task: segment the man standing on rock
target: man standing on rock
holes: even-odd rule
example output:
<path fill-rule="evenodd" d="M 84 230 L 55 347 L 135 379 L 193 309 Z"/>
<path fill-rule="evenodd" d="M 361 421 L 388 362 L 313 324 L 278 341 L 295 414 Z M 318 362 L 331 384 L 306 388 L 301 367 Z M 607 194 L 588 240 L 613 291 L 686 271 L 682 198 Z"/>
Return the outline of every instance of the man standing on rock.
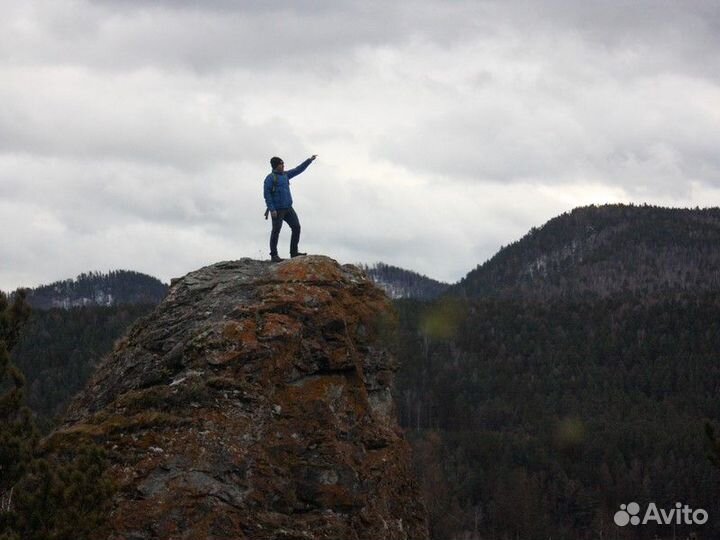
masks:
<path fill-rule="evenodd" d="M 278 157 L 272 157 L 270 161 L 272 171 L 266 178 L 264 182 L 264 196 L 267 208 L 265 218 L 270 213 L 272 220 L 272 229 L 270 239 L 270 253 L 272 262 L 279 262 L 283 260 L 278 256 L 277 247 L 278 240 L 283 221 L 287 222 L 291 229 L 290 256 L 295 257 L 307 254 L 298 252 L 298 246 L 301 228 L 298 217 L 292 206 L 292 200 L 289 183 L 289 179 L 302 173 L 317 156 L 313 155 L 295 168 L 284 172 L 284 161 Z"/>

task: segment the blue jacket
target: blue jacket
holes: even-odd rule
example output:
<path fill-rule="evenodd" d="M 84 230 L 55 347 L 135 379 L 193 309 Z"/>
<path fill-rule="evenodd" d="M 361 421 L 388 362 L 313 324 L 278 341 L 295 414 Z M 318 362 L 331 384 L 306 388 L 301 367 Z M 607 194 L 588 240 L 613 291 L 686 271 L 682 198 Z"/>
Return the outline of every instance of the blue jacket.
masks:
<path fill-rule="evenodd" d="M 288 208 L 292 206 L 292 199 L 290 191 L 289 179 L 300 174 L 308 167 L 313 160 L 309 158 L 293 169 L 280 173 L 272 173 L 267 176 L 264 181 L 264 196 L 267 208 L 271 211 Z M 278 179 L 273 189 L 275 175 Z"/>

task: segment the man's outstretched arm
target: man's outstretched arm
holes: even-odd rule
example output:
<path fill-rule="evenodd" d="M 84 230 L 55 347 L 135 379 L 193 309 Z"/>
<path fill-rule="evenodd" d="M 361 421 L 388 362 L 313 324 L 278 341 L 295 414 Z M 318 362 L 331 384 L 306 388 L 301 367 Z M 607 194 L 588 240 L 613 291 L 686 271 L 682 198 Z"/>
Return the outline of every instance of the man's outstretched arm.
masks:
<path fill-rule="evenodd" d="M 317 155 L 313 155 L 298 166 L 290 170 L 286 171 L 286 174 L 289 179 L 300 174 L 308 167 L 310 163 L 316 159 Z"/>

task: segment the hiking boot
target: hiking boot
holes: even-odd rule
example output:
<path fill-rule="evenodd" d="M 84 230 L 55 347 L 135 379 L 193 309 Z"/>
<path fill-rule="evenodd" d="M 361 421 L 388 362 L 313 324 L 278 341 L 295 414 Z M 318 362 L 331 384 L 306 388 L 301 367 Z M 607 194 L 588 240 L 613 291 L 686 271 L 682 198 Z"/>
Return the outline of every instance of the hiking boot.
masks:
<path fill-rule="evenodd" d="M 285 259 L 280 258 L 277 254 L 273 254 L 275 255 L 271 255 L 271 261 L 274 262 L 281 262 Z"/>
<path fill-rule="evenodd" d="M 306 253 L 299 252 L 291 254 L 291 258 L 294 258 L 300 256 L 305 256 L 308 254 Z"/>

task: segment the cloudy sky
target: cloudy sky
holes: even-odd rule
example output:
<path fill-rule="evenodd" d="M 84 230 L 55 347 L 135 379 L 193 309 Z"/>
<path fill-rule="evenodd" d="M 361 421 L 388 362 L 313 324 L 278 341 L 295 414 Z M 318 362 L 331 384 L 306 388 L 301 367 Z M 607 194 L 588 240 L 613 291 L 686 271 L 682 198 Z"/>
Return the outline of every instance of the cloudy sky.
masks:
<path fill-rule="evenodd" d="M 291 183 L 303 229 L 301 249 L 347 262 L 387 262 L 453 282 L 534 226 L 576 206 L 617 202 L 645 202 L 670 206 L 711 206 L 720 205 L 720 5 L 716 0 L 490 1 L 409 1 L 57 0 L 0 0 L 0 288 L 7 290 L 75 276 L 82 271 L 124 268 L 146 272 L 166 280 L 213 262 L 244 257 L 267 258 L 269 223 L 263 220 L 262 182 L 274 154 L 283 157 L 288 168 L 317 153 L 319 159 Z M 288 252 L 289 231 L 282 231 L 280 254 Z"/>

